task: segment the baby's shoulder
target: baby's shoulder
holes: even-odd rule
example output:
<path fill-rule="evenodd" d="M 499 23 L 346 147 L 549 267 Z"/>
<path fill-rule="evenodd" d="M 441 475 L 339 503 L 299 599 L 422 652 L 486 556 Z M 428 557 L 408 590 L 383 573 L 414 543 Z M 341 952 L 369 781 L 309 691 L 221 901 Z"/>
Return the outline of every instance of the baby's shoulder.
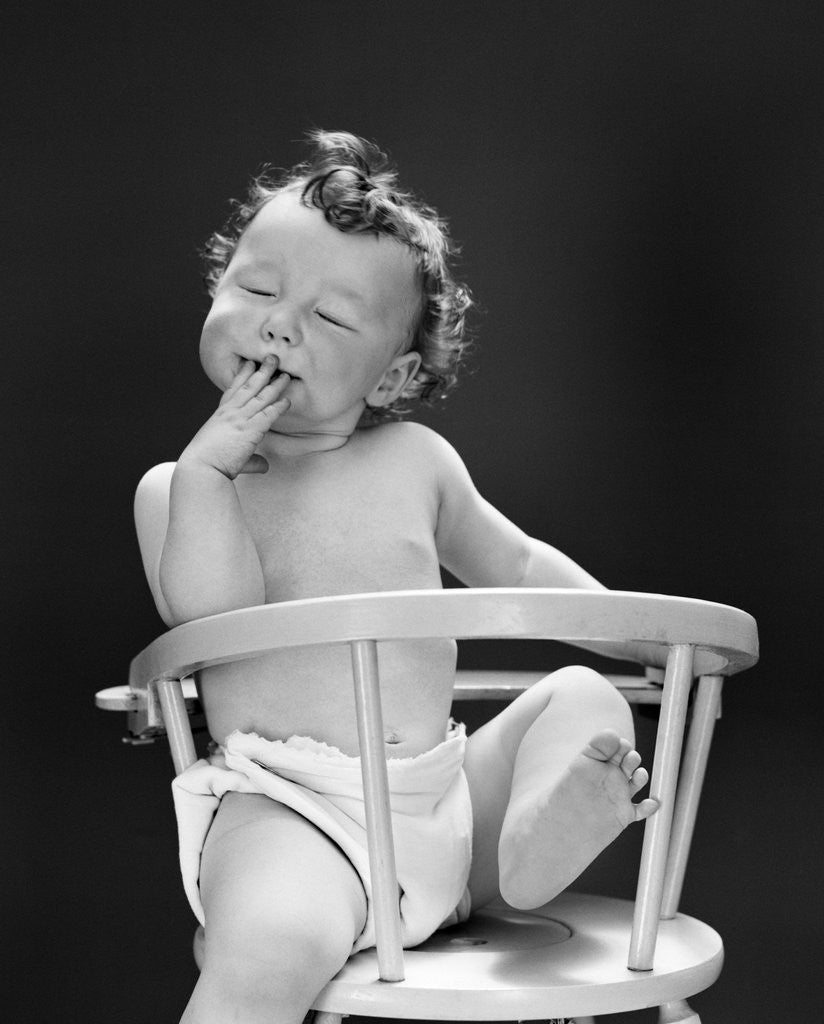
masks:
<path fill-rule="evenodd" d="M 169 521 L 169 494 L 172 476 L 177 463 L 167 462 L 158 465 L 147 471 L 138 483 L 134 503 L 134 518 L 138 542 L 145 574 L 161 616 L 168 624 L 173 620 L 162 593 L 159 582 L 159 567 Z"/>
<path fill-rule="evenodd" d="M 467 485 L 468 474 L 462 459 L 456 450 L 442 435 L 424 424 L 403 421 L 382 425 L 373 429 L 370 444 L 374 446 L 369 454 L 369 461 L 383 465 L 385 478 L 395 480 L 400 473 L 407 488 L 414 482 L 436 494 L 439 502 L 457 489 L 461 490 Z"/>
<path fill-rule="evenodd" d="M 384 424 L 369 431 L 370 440 L 380 449 L 405 460 L 419 459 L 428 464 L 435 466 L 457 455 L 451 445 L 439 434 L 427 426 L 415 422 L 401 421 Z"/>
<path fill-rule="evenodd" d="M 139 544 L 144 555 L 149 551 L 153 552 L 158 546 L 162 547 L 168 523 L 170 485 L 176 462 L 167 462 L 155 466 L 146 472 L 137 485 L 134 502 L 134 515 Z"/>
<path fill-rule="evenodd" d="M 146 507 L 150 508 L 160 503 L 168 504 L 169 491 L 173 474 L 176 466 L 176 462 L 166 462 L 157 465 L 148 470 L 139 481 L 135 494 L 135 512 Z"/>

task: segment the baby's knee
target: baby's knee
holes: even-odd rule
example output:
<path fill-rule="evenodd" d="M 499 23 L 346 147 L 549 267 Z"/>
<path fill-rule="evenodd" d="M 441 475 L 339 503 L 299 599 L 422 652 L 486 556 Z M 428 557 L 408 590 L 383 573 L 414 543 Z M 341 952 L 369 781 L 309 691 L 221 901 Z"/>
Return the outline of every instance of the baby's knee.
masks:
<path fill-rule="evenodd" d="M 601 674 L 590 667 L 576 664 L 563 667 L 543 679 L 536 685 L 546 687 L 549 697 L 561 693 L 570 693 L 578 696 L 587 695 L 595 698 L 602 697 L 609 702 L 614 698 L 623 699 L 612 684 Z"/>
<path fill-rule="evenodd" d="M 351 934 L 346 934 L 331 920 L 323 923 L 287 911 L 275 914 L 263 912 L 211 926 L 207 920 L 203 956 L 203 971 L 215 973 L 225 979 L 228 985 L 248 999 L 256 993 L 259 999 L 276 999 L 281 1004 L 299 1004 L 312 998 L 341 968 L 352 951 L 353 940 Z"/>
<path fill-rule="evenodd" d="M 556 671 L 536 685 L 545 687 L 547 703 L 557 698 L 572 702 L 578 707 L 591 712 L 599 711 L 616 718 L 615 725 L 624 736 L 622 729 L 632 729 L 632 716 L 630 707 L 624 697 L 606 677 L 589 667 L 582 665 L 570 665 Z"/>
<path fill-rule="evenodd" d="M 611 686 L 603 675 L 590 667 L 573 663 L 555 671 L 547 678 L 554 679 L 557 685 L 593 686 L 594 687 Z"/>

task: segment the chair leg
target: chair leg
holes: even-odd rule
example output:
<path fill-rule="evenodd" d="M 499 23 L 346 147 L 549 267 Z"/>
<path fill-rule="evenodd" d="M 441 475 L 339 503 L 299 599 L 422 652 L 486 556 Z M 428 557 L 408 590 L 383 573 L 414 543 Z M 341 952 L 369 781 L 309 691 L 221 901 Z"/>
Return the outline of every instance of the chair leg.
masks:
<path fill-rule="evenodd" d="M 677 1000 L 662 1004 L 659 1009 L 659 1024 L 700 1024 L 700 1018 L 698 1014 L 689 1007 L 688 1003 L 684 1000 Z"/>

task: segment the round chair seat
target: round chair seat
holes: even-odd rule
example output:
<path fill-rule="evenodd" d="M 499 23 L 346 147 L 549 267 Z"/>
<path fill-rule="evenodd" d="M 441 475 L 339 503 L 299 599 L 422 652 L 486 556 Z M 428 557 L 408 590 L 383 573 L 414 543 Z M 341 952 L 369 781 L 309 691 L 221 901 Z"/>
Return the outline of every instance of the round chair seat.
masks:
<path fill-rule="evenodd" d="M 719 975 L 724 957 L 721 936 L 702 922 L 681 914 L 660 924 L 653 971 L 633 972 L 626 967 L 633 914 L 633 901 L 566 892 L 545 907 L 522 913 L 500 903 L 476 912 L 466 923 L 439 932 L 419 947 L 404 951 L 405 981 L 379 982 L 375 949 L 354 955 L 314 1001 L 314 1010 L 374 1017 L 447 1020 L 527 1020 L 551 1017 L 595 1016 L 644 1008 L 687 997 L 710 986 Z"/>

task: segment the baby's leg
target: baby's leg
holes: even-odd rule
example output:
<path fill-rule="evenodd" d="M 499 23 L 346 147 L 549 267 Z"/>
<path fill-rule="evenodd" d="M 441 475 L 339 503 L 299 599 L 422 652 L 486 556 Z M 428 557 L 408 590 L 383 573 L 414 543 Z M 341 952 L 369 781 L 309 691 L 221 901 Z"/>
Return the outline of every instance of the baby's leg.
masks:
<path fill-rule="evenodd" d="M 495 881 L 509 904 L 525 909 L 542 905 L 566 888 L 629 823 L 652 814 L 658 805 L 650 799 L 634 805 L 631 798 L 647 783 L 647 773 L 640 765 L 640 757 L 632 748 L 634 733 L 630 708 L 621 696 L 604 678 L 587 668 L 571 667 L 549 675 L 469 738 L 466 764 L 476 824 L 470 889 L 474 907 L 493 898 Z"/>
<path fill-rule="evenodd" d="M 200 880 L 201 894 L 206 916 L 204 961 L 201 975 L 180 1024 L 208 1024 L 236 1020 L 249 1024 L 300 1024 L 318 993 L 343 965 L 366 921 L 366 899 L 359 877 L 341 851 L 319 829 L 293 811 L 260 795 L 230 793 L 223 799 L 203 850 Z"/>

